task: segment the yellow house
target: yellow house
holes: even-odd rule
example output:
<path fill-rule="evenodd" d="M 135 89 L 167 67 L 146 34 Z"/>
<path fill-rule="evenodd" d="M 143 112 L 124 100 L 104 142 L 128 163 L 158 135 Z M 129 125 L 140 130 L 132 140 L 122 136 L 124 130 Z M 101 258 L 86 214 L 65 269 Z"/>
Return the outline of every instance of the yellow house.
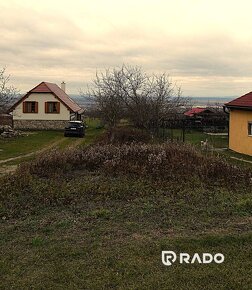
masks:
<path fill-rule="evenodd" d="M 240 153 L 245 154 L 252 156 L 252 92 L 244 95 L 224 105 L 228 108 L 229 112 L 229 146 L 230 149 Z"/>

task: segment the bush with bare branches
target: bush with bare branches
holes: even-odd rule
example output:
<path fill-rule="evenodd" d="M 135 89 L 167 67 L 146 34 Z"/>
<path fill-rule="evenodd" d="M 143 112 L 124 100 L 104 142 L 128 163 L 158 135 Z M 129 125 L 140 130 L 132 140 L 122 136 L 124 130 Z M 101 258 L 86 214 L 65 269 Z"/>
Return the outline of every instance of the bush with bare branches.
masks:
<path fill-rule="evenodd" d="M 30 163 L 22 165 L 19 169 L 17 176 L 21 175 L 25 172 L 41 177 L 51 177 L 55 175 L 59 175 L 76 170 L 86 170 L 91 171 L 96 170 L 108 174 L 119 174 L 132 176 L 145 177 L 169 181 L 174 180 L 181 182 L 186 181 L 190 182 L 194 179 L 198 179 L 202 182 L 209 185 L 217 183 L 221 185 L 234 188 L 243 186 L 248 189 L 251 189 L 252 175 L 252 171 L 237 167 L 228 163 L 223 159 L 212 156 L 206 156 L 188 144 L 178 144 L 173 142 L 161 144 L 143 144 L 134 142 L 130 144 L 116 145 L 111 144 L 91 146 L 87 148 L 79 149 L 72 149 L 61 151 L 54 150 L 45 155 L 43 154 Z"/>
<path fill-rule="evenodd" d="M 17 93 L 18 93 L 16 88 L 8 84 L 10 79 L 10 76 L 5 73 L 6 68 L 2 68 L 1 70 L 0 68 L 0 113 L 2 113 L 6 111 L 10 106 L 17 95 Z"/>
<path fill-rule="evenodd" d="M 89 96 L 94 100 L 104 122 L 113 127 L 119 122 L 121 118 L 127 118 L 135 127 L 148 129 L 151 123 L 157 124 L 172 113 L 180 112 L 183 107 L 187 104 L 189 100 L 181 96 L 181 89 L 174 84 L 166 73 L 158 75 L 149 75 L 139 67 L 134 67 L 123 65 L 119 68 L 108 69 L 104 72 L 96 73 L 96 77 L 91 88 L 89 90 Z"/>

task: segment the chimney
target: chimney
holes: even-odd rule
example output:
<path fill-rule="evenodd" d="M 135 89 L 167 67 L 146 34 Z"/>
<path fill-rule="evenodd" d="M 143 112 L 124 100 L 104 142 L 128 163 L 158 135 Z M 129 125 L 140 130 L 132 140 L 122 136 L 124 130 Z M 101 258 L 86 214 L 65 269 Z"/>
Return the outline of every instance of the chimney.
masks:
<path fill-rule="evenodd" d="M 65 93 L 66 88 L 66 84 L 63 80 L 61 84 L 61 88 Z"/>

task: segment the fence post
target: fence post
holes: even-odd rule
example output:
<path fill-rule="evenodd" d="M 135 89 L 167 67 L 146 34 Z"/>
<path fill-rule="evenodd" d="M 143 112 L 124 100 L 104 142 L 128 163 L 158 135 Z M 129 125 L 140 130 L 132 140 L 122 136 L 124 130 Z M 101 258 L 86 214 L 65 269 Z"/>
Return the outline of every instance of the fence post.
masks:
<path fill-rule="evenodd" d="M 185 120 L 183 120 L 182 123 L 182 141 L 185 142 Z"/>

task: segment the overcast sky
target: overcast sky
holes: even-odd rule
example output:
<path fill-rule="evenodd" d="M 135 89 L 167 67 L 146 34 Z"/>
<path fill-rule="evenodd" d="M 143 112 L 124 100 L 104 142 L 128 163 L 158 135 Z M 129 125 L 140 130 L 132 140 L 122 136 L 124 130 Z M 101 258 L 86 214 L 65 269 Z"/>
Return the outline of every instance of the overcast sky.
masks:
<path fill-rule="evenodd" d="M 0 0 L 0 68 L 6 66 L 12 82 L 21 92 L 26 92 L 41 81 L 46 81 L 60 83 L 63 79 L 67 84 L 67 92 L 78 94 L 80 88 L 84 89 L 86 84 L 94 78 L 96 70 L 102 70 L 109 67 L 119 66 L 123 64 L 138 65 L 149 72 L 166 72 L 180 85 L 185 96 L 238 96 L 252 90 L 252 23 L 251 18 L 252 4 L 251 0 L 112 0 Z"/>

